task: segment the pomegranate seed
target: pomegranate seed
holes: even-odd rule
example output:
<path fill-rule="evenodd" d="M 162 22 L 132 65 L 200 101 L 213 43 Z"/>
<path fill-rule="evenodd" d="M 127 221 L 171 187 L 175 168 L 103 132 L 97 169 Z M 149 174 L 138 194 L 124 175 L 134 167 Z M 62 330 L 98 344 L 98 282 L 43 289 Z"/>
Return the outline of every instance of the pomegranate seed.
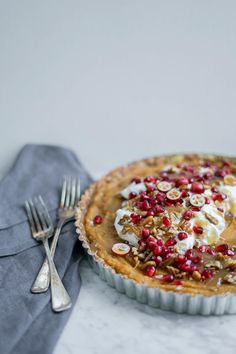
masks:
<path fill-rule="evenodd" d="M 165 274 L 167 275 L 163 275 L 162 281 L 168 283 L 172 282 L 174 280 L 174 276 L 171 274 Z"/>
<path fill-rule="evenodd" d="M 205 253 L 207 250 L 207 246 L 203 245 L 202 244 L 199 248 L 199 250 L 201 253 Z"/>
<path fill-rule="evenodd" d="M 138 195 L 136 193 L 132 192 L 130 193 L 129 194 L 128 199 L 132 199 L 136 197 Z"/>
<path fill-rule="evenodd" d="M 149 200 L 150 199 L 148 195 L 147 196 L 146 192 L 141 192 L 140 195 L 140 201 Z"/>
<path fill-rule="evenodd" d="M 149 202 L 151 206 L 155 206 L 157 203 L 158 202 L 154 199 L 151 199 Z"/>
<path fill-rule="evenodd" d="M 181 265 L 181 270 L 183 270 L 185 272 L 191 272 L 192 270 L 191 269 L 191 265 L 190 265 L 186 263 L 185 263 Z"/>
<path fill-rule="evenodd" d="M 141 183 L 141 179 L 137 177 L 134 178 L 130 181 L 137 184 Z"/>
<path fill-rule="evenodd" d="M 192 192 L 195 193 L 200 194 L 204 192 L 204 187 L 202 183 L 198 182 L 193 182 L 191 189 Z"/>
<path fill-rule="evenodd" d="M 198 264 L 202 261 L 202 257 L 198 256 L 195 256 L 193 259 L 193 263 Z"/>
<path fill-rule="evenodd" d="M 176 187 L 178 187 L 184 185 L 188 185 L 189 181 L 187 177 L 185 176 L 181 176 L 177 178 L 176 183 Z"/>
<path fill-rule="evenodd" d="M 177 279 L 176 278 L 173 282 L 174 285 L 179 286 L 183 285 L 183 282 L 181 280 Z"/>
<path fill-rule="evenodd" d="M 216 251 L 219 252 L 224 253 L 228 251 L 229 247 L 227 244 L 219 244 L 221 245 L 217 245 L 215 248 Z"/>
<path fill-rule="evenodd" d="M 162 252 L 162 247 L 158 245 L 157 244 L 153 250 L 154 257 L 155 256 L 159 256 Z"/>
<path fill-rule="evenodd" d="M 153 209 L 154 213 L 156 214 L 163 213 L 164 212 L 164 208 L 159 205 L 156 205 Z"/>
<path fill-rule="evenodd" d="M 157 244 L 157 245 L 162 246 L 164 246 L 164 242 L 160 239 L 158 239 L 156 240 Z"/>
<path fill-rule="evenodd" d="M 218 190 L 216 186 L 212 186 L 211 190 L 213 193 L 217 193 L 218 191 Z"/>
<path fill-rule="evenodd" d="M 151 207 L 148 201 L 146 200 L 142 202 L 141 209 L 143 211 L 148 211 Z"/>
<path fill-rule="evenodd" d="M 206 251 L 207 253 L 214 256 L 216 253 L 214 249 L 209 247 L 208 247 Z"/>
<path fill-rule="evenodd" d="M 141 218 L 141 216 L 139 215 L 134 215 L 133 217 L 131 213 L 132 223 L 134 224 L 138 224 L 140 222 Z"/>
<path fill-rule="evenodd" d="M 181 263 L 186 261 L 186 257 L 183 255 L 178 255 L 176 258 L 176 262 L 180 262 Z"/>
<path fill-rule="evenodd" d="M 153 266 L 148 266 L 146 269 L 146 275 L 150 277 L 153 277 L 155 273 L 156 268 Z"/>
<path fill-rule="evenodd" d="M 205 204 L 210 204 L 210 199 L 207 197 L 205 197 Z"/>
<path fill-rule="evenodd" d="M 154 258 L 154 262 L 155 261 L 158 266 L 163 260 L 161 256 L 155 256 Z"/>
<path fill-rule="evenodd" d="M 98 225 L 102 223 L 103 219 L 100 215 L 97 215 L 95 216 L 93 221 L 95 225 Z"/>
<path fill-rule="evenodd" d="M 213 277 L 213 273 L 212 271 L 208 269 L 204 269 L 201 274 L 202 275 L 202 279 L 206 280 L 207 279 L 211 279 Z"/>
<path fill-rule="evenodd" d="M 224 177 L 227 173 L 227 171 L 223 170 L 218 170 L 215 172 L 215 176 L 220 177 Z"/>
<path fill-rule="evenodd" d="M 177 242 L 175 238 L 174 237 L 170 237 L 170 239 L 169 237 L 165 243 L 165 246 L 168 247 L 175 245 Z"/>
<path fill-rule="evenodd" d="M 147 192 L 150 193 L 154 191 L 154 186 L 150 185 L 148 185 L 147 188 Z"/>
<path fill-rule="evenodd" d="M 232 165 L 231 162 L 227 161 L 222 161 L 223 166 L 226 167 L 230 167 L 231 169 Z"/>
<path fill-rule="evenodd" d="M 161 203 L 164 202 L 165 198 L 165 194 L 161 192 L 158 192 L 156 196 L 156 200 Z"/>
<path fill-rule="evenodd" d="M 203 232 L 203 228 L 199 226 L 194 226 L 193 229 L 194 233 L 198 234 L 202 234 Z"/>
<path fill-rule="evenodd" d="M 191 219 L 193 214 L 191 210 L 188 210 L 184 212 L 183 217 L 185 220 L 190 220 Z"/>
<path fill-rule="evenodd" d="M 233 257 L 235 254 L 233 251 L 229 249 L 230 250 L 228 250 L 224 253 L 228 256 Z"/>
<path fill-rule="evenodd" d="M 209 172 L 208 172 L 204 174 L 203 177 L 204 179 L 208 180 L 212 178 L 212 174 Z"/>
<path fill-rule="evenodd" d="M 181 194 L 181 197 L 184 198 L 188 197 L 189 194 L 187 190 L 183 190 Z"/>
<path fill-rule="evenodd" d="M 202 209 L 200 207 L 192 206 L 191 209 L 193 211 L 198 212 Z"/>
<path fill-rule="evenodd" d="M 154 211 L 150 210 L 147 212 L 147 216 L 154 216 L 155 215 Z"/>
<path fill-rule="evenodd" d="M 169 227 L 171 225 L 171 221 L 168 217 L 164 216 L 163 215 L 163 220 L 162 218 L 163 224 L 167 227 Z"/>
<path fill-rule="evenodd" d="M 145 228 L 142 230 L 142 237 L 144 238 L 148 238 L 150 234 L 150 233 L 149 229 Z"/>
<path fill-rule="evenodd" d="M 185 232 L 182 231 L 178 233 L 178 239 L 182 241 L 183 240 L 187 238 L 188 238 L 188 234 Z"/>
<path fill-rule="evenodd" d="M 147 245 L 147 244 L 146 240 L 142 240 L 144 239 L 140 240 L 139 239 L 138 243 L 141 248 L 146 249 Z"/>
<path fill-rule="evenodd" d="M 193 253 L 192 249 L 190 249 L 185 252 L 185 256 L 186 256 L 188 260 L 192 260 L 194 256 Z"/>
<path fill-rule="evenodd" d="M 160 174 L 160 177 L 164 180 L 170 179 L 169 178 L 168 172 L 164 171 L 163 170 Z"/>
<path fill-rule="evenodd" d="M 148 183 L 152 182 L 155 183 L 156 181 L 156 179 L 152 176 L 147 176 L 144 180 L 144 182 Z"/>

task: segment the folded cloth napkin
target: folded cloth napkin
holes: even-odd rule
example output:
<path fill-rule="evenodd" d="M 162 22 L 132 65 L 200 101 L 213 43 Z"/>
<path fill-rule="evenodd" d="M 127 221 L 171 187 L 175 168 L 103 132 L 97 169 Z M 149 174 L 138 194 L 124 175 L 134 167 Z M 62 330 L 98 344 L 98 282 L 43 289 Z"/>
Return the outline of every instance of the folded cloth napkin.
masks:
<path fill-rule="evenodd" d="M 41 145 L 26 145 L 20 152 L 13 167 L 5 178 L 0 183 L 0 354 L 39 354 L 51 353 L 62 330 L 70 314 L 71 309 L 61 313 L 54 313 L 51 308 L 50 297 L 50 291 L 42 294 L 31 294 L 30 289 L 45 256 L 43 246 L 32 238 L 24 207 L 24 201 L 33 196 L 41 194 L 56 226 L 57 215 L 56 211 L 58 207 L 63 175 L 80 176 L 82 192 L 93 181 L 73 152 L 65 148 Z M 55 264 L 74 305 L 80 288 L 79 263 L 81 255 L 73 222 L 64 226 L 55 255 Z"/>

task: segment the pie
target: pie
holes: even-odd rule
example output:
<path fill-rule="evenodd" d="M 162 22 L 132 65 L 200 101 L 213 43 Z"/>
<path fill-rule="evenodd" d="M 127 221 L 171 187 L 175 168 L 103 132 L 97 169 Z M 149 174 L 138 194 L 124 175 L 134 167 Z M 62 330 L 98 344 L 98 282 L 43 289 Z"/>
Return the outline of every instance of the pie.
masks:
<path fill-rule="evenodd" d="M 142 160 L 117 168 L 95 183 L 89 188 L 82 198 L 77 218 L 82 237 L 86 240 L 90 253 L 105 265 L 110 267 L 118 274 L 135 282 L 151 288 L 193 295 L 199 294 L 204 296 L 221 295 L 228 293 L 236 294 L 236 158 L 211 155 L 186 154 L 156 157 Z"/>

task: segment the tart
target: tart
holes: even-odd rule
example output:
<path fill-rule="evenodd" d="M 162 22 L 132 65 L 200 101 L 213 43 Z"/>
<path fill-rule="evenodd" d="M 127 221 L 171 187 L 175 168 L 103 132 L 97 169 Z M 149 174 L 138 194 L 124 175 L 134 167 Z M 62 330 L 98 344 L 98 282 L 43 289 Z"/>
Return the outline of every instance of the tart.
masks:
<path fill-rule="evenodd" d="M 148 297 L 154 306 L 161 306 L 167 303 L 166 298 L 172 296 L 172 305 L 168 306 L 176 311 L 181 294 L 185 296 L 179 312 L 212 313 L 236 313 L 236 158 L 211 155 L 183 154 L 144 159 L 114 170 L 92 185 L 83 195 L 77 214 L 76 226 L 82 241 L 95 263 L 109 272 L 108 279 L 112 273 L 115 278 L 109 282 L 116 286 L 117 275 L 122 280 L 131 282 L 134 290 L 131 296 L 137 298 L 137 293 L 142 290 L 148 303 Z M 190 309 L 191 300 L 195 305 L 195 310 Z M 122 291 L 126 292 L 126 285 L 122 284 Z M 204 302 L 204 298 L 209 306 L 207 310 Z M 214 307 L 210 301 L 214 301 Z"/>

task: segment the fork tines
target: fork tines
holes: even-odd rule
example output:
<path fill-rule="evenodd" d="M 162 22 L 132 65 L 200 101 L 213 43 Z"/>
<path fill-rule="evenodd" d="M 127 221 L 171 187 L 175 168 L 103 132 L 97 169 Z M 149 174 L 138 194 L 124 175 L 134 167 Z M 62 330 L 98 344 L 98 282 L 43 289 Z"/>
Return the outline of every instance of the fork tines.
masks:
<path fill-rule="evenodd" d="M 77 206 L 80 196 L 80 179 L 76 177 L 73 177 L 65 176 L 62 189 L 61 197 L 60 208 L 74 208 Z"/>
<path fill-rule="evenodd" d="M 41 196 L 39 194 L 39 196 L 29 200 L 25 202 L 25 206 L 29 221 L 33 236 L 37 237 L 40 233 L 48 231 L 52 229 L 52 221 L 45 204 Z"/>

